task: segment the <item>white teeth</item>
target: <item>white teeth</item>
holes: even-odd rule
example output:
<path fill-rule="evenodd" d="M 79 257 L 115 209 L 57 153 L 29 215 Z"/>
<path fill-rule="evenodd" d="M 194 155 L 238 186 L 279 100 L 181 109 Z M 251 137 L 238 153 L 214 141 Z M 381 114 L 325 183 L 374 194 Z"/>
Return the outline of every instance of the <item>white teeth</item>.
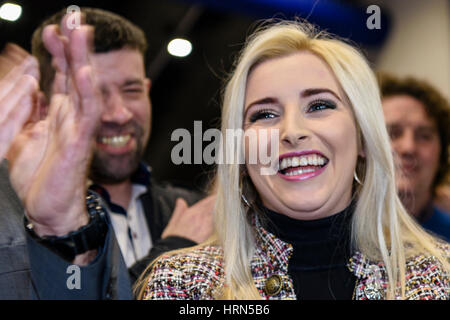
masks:
<path fill-rule="evenodd" d="M 283 158 L 280 165 L 280 168 L 286 168 L 287 166 L 287 158 Z"/>
<path fill-rule="evenodd" d="M 279 170 L 283 170 L 290 167 L 309 166 L 320 166 L 324 165 L 327 161 L 327 159 L 317 154 L 313 154 L 313 155 L 302 156 L 298 157 L 294 157 L 284 158 L 281 160 Z M 291 171 L 295 173 L 297 171 Z"/>
<path fill-rule="evenodd" d="M 112 146 L 117 147 L 121 147 L 125 146 L 128 142 L 130 140 L 131 136 L 130 134 L 122 136 L 105 137 L 101 137 L 101 143 Z"/>
<path fill-rule="evenodd" d="M 305 169 L 299 169 L 291 171 L 285 174 L 286 176 L 290 176 L 299 175 L 301 174 L 315 171 L 316 169 L 311 168 L 307 168 Z"/>
<path fill-rule="evenodd" d="M 308 164 L 308 159 L 305 157 L 301 157 L 300 160 L 300 165 L 303 166 L 307 166 Z"/>

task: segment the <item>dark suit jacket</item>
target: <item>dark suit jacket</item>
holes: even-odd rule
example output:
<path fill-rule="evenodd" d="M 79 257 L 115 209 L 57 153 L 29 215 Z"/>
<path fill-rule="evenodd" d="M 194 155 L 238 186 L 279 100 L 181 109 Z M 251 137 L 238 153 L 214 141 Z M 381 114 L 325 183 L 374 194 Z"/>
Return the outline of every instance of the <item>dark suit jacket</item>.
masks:
<path fill-rule="evenodd" d="M 10 184 L 7 165 L 7 161 L 2 161 L 0 165 L 0 299 L 132 299 L 131 287 L 127 269 L 120 252 L 118 245 L 111 227 L 108 232 L 104 247 L 92 263 L 79 269 L 80 281 L 79 289 L 68 285 L 69 278 L 74 274 L 71 270 L 71 264 L 36 242 L 25 231 L 23 220 L 24 210 L 19 199 Z"/>
<path fill-rule="evenodd" d="M 16 194 L 11 187 L 8 175 L 7 161 L 1 161 L 0 166 L 0 299 L 26 299 L 30 297 L 31 289 L 30 272 L 30 268 L 27 251 L 26 240 L 23 224 L 23 208 Z"/>

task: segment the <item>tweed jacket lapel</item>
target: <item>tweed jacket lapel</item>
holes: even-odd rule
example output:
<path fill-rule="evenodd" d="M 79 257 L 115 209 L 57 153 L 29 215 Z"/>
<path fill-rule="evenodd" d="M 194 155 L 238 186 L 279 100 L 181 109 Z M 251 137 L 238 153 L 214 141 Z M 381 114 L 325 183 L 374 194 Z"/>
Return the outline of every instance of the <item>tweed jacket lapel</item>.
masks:
<path fill-rule="evenodd" d="M 264 299 L 296 299 L 292 280 L 288 274 L 288 266 L 289 260 L 293 252 L 293 246 L 279 239 L 262 227 L 261 223 L 257 215 L 253 214 L 253 223 L 255 230 L 256 250 L 251 263 L 251 268 L 256 287 Z M 277 295 L 269 295 L 266 289 L 267 281 L 275 276 L 279 276 L 281 280 L 281 289 Z"/>
<path fill-rule="evenodd" d="M 356 300 L 380 300 L 385 299 L 385 290 L 387 286 L 386 275 L 386 271 L 382 263 L 377 264 L 371 261 L 360 252 L 356 252 L 349 261 L 348 267 L 351 272 L 356 276 L 357 280 L 353 297 Z"/>
<path fill-rule="evenodd" d="M 431 256 L 418 255 L 410 258 L 406 261 L 406 278 L 405 299 L 410 300 L 450 300 L 450 287 L 449 278 L 435 257 Z M 387 277 L 387 273 L 384 264 L 371 261 L 361 253 L 357 252 L 350 260 L 348 267 L 354 273 L 357 278 L 357 282 L 353 298 L 357 300 L 375 300 L 386 299 L 386 289 L 388 284 Z M 449 244 L 440 244 L 441 249 L 448 255 L 450 248 Z M 397 287 L 396 294 L 396 300 L 401 298 L 399 287 Z"/>

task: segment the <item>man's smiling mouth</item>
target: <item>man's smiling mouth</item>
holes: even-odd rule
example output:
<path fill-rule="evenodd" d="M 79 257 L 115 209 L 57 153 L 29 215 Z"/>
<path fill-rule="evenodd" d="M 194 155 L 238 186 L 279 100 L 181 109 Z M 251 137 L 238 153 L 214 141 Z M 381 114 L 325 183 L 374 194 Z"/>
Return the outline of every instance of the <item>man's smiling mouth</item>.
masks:
<path fill-rule="evenodd" d="M 98 140 L 99 142 L 105 145 L 111 146 L 114 147 L 122 147 L 126 145 L 129 141 L 131 138 L 131 134 L 127 134 L 125 135 L 111 136 L 105 137 L 107 136 L 99 137 Z"/>

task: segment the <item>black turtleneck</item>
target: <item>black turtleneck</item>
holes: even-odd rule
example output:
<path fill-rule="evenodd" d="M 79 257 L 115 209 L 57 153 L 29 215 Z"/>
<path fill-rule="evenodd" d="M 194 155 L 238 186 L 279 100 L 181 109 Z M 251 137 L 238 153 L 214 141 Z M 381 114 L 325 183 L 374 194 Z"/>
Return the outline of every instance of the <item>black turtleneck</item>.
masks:
<path fill-rule="evenodd" d="M 276 212 L 266 209 L 267 222 L 266 229 L 277 237 L 293 246 L 293 254 L 289 261 L 288 272 L 294 282 L 294 286 L 297 299 L 310 300 L 333 300 L 352 299 L 355 283 L 355 277 L 347 267 L 348 261 L 351 256 L 350 239 L 350 228 L 351 218 L 355 206 L 352 204 L 344 210 L 329 217 L 316 220 L 297 220 Z"/>

